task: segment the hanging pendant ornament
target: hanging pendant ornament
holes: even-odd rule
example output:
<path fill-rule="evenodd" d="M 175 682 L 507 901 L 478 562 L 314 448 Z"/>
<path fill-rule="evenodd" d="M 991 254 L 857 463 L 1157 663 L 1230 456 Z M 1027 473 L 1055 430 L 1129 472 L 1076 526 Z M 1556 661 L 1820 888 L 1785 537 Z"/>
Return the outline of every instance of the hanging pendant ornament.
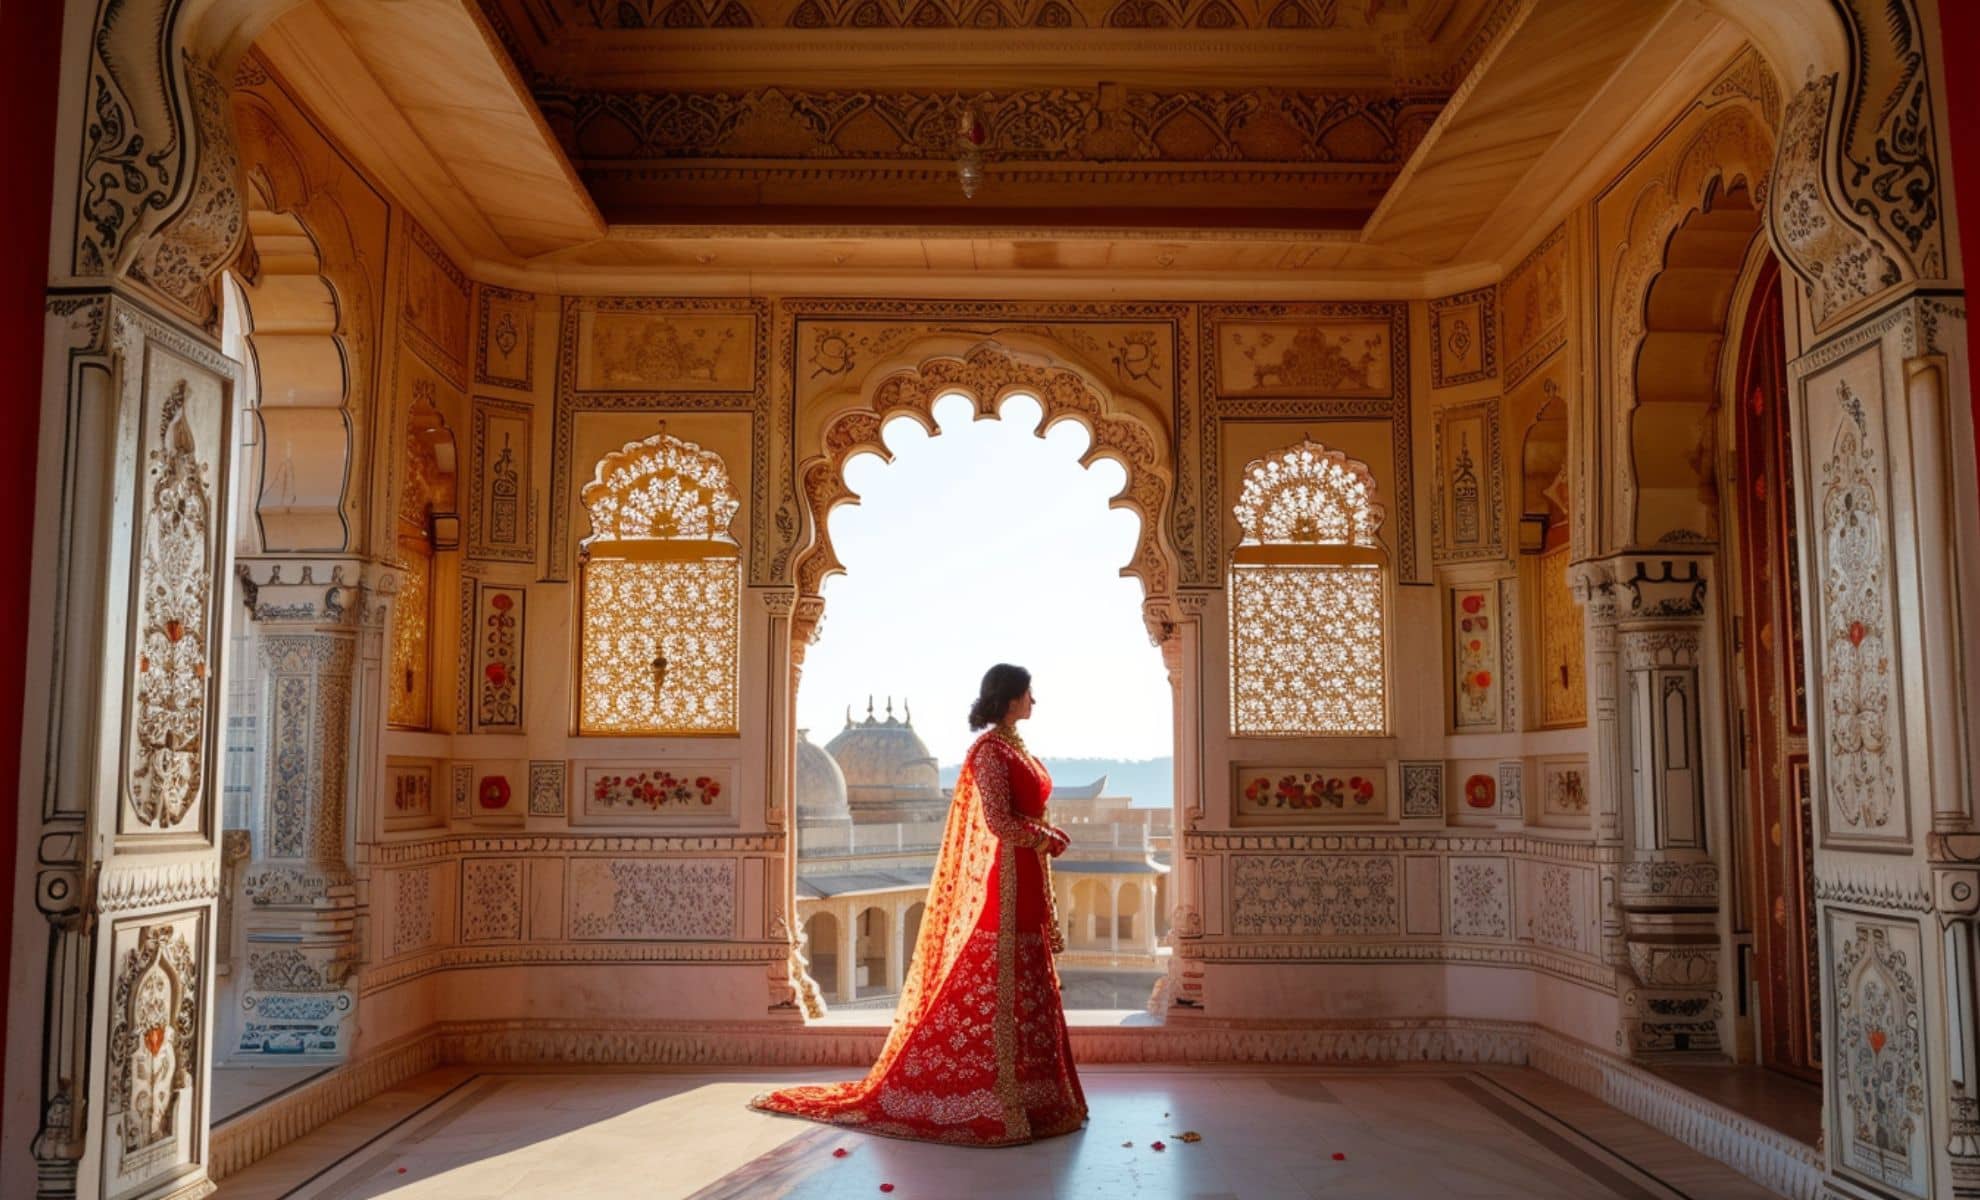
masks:
<path fill-rule="evenodd" d="M 972 199 L 983 181 L 981 149 L 985 139 L 985 133 L 972 106 L 966 105 L 960 114 L 957 141 L 957 167 L 960 186 L 966 199 Z"/>

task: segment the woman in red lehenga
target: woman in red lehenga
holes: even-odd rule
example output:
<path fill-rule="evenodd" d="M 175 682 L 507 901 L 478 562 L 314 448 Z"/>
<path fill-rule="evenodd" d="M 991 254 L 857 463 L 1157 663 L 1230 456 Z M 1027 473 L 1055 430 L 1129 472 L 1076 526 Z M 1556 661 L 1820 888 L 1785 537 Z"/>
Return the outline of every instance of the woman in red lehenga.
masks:
<path fill-rule="evenodd" d="M 1065 850 L 1068 835 L 1044 820 L 1051 781 L 1042 763 L 1028 753 L 1014 726 L 1032 712 L 1029 672 L 1001 663 L 987 672 L 970 715 L 971 729 L 994 726 L 972 744 L 960 773 L 930 887 L 924 917 L 889 1037 L 868 1076 L 857 1082 L 799 1086 L 759 1096 L 750 1106 L 904 1138 L 977 1146 L 1011 1146 L 1070 1132 L 1083 1126 L 1088 1112 L 1072 1060 L 1053 955 L 1064 946 L 1052 905 L 1047 858 Z"/>

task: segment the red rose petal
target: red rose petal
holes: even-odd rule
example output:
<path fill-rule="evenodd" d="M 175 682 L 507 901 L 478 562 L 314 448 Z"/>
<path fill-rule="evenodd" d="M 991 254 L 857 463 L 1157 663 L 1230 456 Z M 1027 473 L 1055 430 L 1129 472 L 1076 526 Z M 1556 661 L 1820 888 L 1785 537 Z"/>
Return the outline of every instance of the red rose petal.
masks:
<path fill-rule="evenodd" d="M 1158 1152 L 1164 1151 L 1166 1147 L 1164 1142 L 1158 1140 L 1151 1143 L 1151 1149 Z"/>
<path fill-rule="evenodd" d="M 402 1174 L 407 1173 L 407 1168 L 402 1166 L 397 1168 L 397 1173 Z"/>
<path fill-rule="evenodd" d="M 842 1146 L 831 1151 L 834 1158 L 842 1158 L 848 1156 L 848 1150 Z"/>
<path fill-rule="evenodd" d="M 1332 1159 L 1335 1161 L 1345 1161 L 1346 1155 L 1341 1152 L 1336 1152 L 1332 1154 Z"/>

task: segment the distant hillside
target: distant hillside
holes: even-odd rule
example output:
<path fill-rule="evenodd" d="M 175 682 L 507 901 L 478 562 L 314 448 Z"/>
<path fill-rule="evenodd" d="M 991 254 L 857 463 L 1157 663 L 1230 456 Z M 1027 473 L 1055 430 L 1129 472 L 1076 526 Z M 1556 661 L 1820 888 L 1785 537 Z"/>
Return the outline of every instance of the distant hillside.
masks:
<path fill-rule="evenodd" d="M 1130 796 L 1134 807 L 1170 807 L 1173 803 L 1173 761 L 1171 757 L 1143 760 L 1128 760 L 1097 758 L 1066 758 L 1046 757 L 1045 762 L 1056 782 L 1067 785 L 1083 785 L 1103 774 L 1109 776 L 1105 794 Z M 945 766 L 940 774 L 944 786 L 954 784 L 959 766 Z"/>

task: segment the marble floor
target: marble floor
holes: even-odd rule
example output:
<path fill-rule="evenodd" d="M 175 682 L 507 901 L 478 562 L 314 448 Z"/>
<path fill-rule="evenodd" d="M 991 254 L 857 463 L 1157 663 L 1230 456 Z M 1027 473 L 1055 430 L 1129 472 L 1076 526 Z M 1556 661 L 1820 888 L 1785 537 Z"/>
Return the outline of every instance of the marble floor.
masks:
<path fill-rule="evenodd" d="M 995 1150 L 958 1149 L 885 1139 L 746 1110 L 745 1100 L 768 1085 L 844 1077 L 844 1071 L 440 1069 L 393 1089 L 221 1183 L 220 1200 L 392 1197 L 396 1200 L 476 1200 L 495 1197 L 683 1197 L 698 1200 L 891 1196 L 895 1200 L 1064 1196 L 1090 1200 L 1149 1197 L 1230 1200 L 1486 1200 L 1757 1200 L 1770 1192 L 1612 1108 L 1529 1069 L 1442 1067 L 1337 1068 L 1201 1067 L 1095 1067 L 1082 1071 L 1093 1119 L 1080 1133 L 1030 1146 Z"/>

